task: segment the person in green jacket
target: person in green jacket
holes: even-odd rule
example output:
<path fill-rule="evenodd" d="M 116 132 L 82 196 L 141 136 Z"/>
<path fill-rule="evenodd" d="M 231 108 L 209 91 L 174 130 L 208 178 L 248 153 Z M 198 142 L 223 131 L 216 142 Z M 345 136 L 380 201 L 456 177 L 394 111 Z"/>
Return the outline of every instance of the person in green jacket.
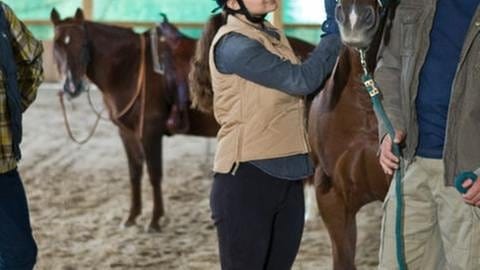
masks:
<path fill-rule="evenodd" d="M 391 41 L 383 47 L 375 74 L 375 78 L 383 94 L 383 105 L 397 132 L 393 142 L 401 144 L 406 165 L 402 182 L 405 208 L 403 217 L 406 264 L 409 269 L 480 269 L 480 183 L 475 176 L 463 183 L 463 187 L 469 189 L 463 196 L 454 186 L 455 176 L 464 171 L 476 171 L 480 176 L 480 105 L 480 0 L 459 1 L 419 0 L 401 0 L 397 8 L 390 35 Z M 397 269 L 395 239 L 395 217 L 396 203 L 393 183 L 384 203 L 385 207 L 380 254 L 380 269 Z M 385 173 L 390 174 L 399 167 L 399 160 L 391 153 L 392 139 L 386 133 L 384 126 L 379 127 L 381 141 L 379 161 Z"/>

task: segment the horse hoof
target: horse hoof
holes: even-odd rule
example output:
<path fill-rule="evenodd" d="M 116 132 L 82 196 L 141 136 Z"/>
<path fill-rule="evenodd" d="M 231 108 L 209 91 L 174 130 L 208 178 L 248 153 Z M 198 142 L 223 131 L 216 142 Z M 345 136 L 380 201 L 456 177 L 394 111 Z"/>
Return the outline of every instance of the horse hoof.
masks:
<path fill-rule="evenodd" d="M 170 222 L 170 219 L 167 217 L 163 216 L 160 220 L 160 222 L 154 222 L 152 221 L 146 230 L 149 233 L 157 233 L 161 232 L 161 228 L 165 228 Z"/>
<path fill-rule="evenodd" d="M 149 233 L 159 233 L 161 232 L 161 228 L 160 225 L 156 224 L 151 224 L 147 227 L 146 232 Z"/>
<path fill-rule="evenodd" d="M 124 228 L 128 228 L 131 227 L 136 226 L 136 224 L 135 220 L 128 220 L 126 221 L 122 224 L 123 229 Z"/>

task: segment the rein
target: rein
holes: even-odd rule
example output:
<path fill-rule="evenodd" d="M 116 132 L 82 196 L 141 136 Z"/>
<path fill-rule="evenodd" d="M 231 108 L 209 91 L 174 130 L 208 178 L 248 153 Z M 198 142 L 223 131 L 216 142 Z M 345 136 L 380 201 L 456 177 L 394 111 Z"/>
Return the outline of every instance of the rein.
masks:
<path fill-rule="evenodd" d="M 65 126 L 70 139 L 80 145 L 84 144 L 87 142 L 92 138 L 101 119 L 101 115 L 99 113 L 91 130 L 85 139 L 78 139 L 74 136 L 70 126 L 65 107 L 64 100 L 64 92 L 59 90 L 58 94 L 61 107 Z"/>
<path fill-rule="evenodd" d="M 145 112 L 146 87 L 145 78 L 146 74 L 145 69 L 145 49 L 146 51 L 145 39 L 143 35 L 140 35 L 140 40 L 141 48 L 139 69 L 138 73 L 136 91 L 134 95 L 125 108 L 115 115 L 112 115 L 112 120 L 119 125 L 122 129 L 129 130 L 126 126 L 120 122 L 120 118 L 122 117 L 131 110 L 133 106 L 136 102 L 139 97 L 141 104 L 139 120 L 140 125 L 137 136 L 138 135 L 140 139 L 143 137 L 143 133 Z"/>
<path fill-rule="evenodd" d="M 396 216 L 395 229 L 396 245 L 397 265 L 400 270 L 404 270 L 408 268 L 406 266 L 404 245 L 403 226 L 404 203 L 402 182 L 403 176 L 404 161 L 401 155 L 400 148 L 398 144 L 393 143 L 392 150 L 395 155 L 400 161 L 400 168 L 395 170 L 395 186 L 396 208 Z M 368 71 L 366 59 L 366 52 L 363 48 L 359 50 L 361 63 L 363 70 L 362 82 L 371 99 L 374 110 L 376 112 L 379 119 L 383 124 L 387 130 L 388 135 L 392 138 L 392 143 L 395 136 L 395 131 L 393 126 L 384 109 L 380 99 L 380 91 L 375 81 L 372 76 Z"/>
<path fill-rule="evenodd" d="M 111 120 L 108 118 L 103 116 L 102 114 L 105 109 L 104 107 L 101 111 L 98 111 L 93 104 L 91 96 L 91 92 L 89 87 L 86 92 L 87 92 L 87 97 L 88 103 L 90 106 L 91 110 L 96 116 L 101 118 L 103 120 Z"/>

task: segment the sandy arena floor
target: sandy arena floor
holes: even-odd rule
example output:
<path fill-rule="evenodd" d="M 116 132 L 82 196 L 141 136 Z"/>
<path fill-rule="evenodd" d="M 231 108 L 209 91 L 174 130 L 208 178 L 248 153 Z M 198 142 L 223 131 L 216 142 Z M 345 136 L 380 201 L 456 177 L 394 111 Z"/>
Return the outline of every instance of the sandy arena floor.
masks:
<path fill-rule="evenodd" d="M 44 86 L 40 92 L 37 100 L 24 116 L 24 141 L 22 146 L 24 158 L 19 166 L 28 194 L 34 233 L 40 249 L 37 270 L 108 269 L 147 269 L 210 270 L 219 269 L 215 231 L 211 221 L 208 199 L 211 182 L 210 167 L 215 142 L 211 139 L 179 136 L 164 139 L 164 176 L 163 185 L 167 216 L 162 233 L 152 234 L 144 232 L 151 213 L 151 190 L 147 177 L 143 182 L 143 214 L 138 220 L 138 226 L 125 229 L 120 226 L 128 212 L 130 191 L 126 158 L 115 126 L 109 122 L 102 121 L 94 138 L 84 146 L 78 146 L 69 140 L 65 131 L 56 92 L 57 86 Z M 306 225 L 300 252 L 293 270 L 314 270 L 331 269 L 331 261 L 329 237 L 321 220 L 317 219 Z M 375 269 L 379 239 L 381 208 L 380 203 L 374 203 L 364 208 L 358 216 L 359 234 L 358 238 L 357 261 L 358 269 Z M 75 101 L 74 107 L 68 106 L 76 134 L 84 135 L 93 123 L 94 117 L 86 102 L 85 95 Z M 97 93 L 94 97 L 100 107 L 100 97 Z"/>

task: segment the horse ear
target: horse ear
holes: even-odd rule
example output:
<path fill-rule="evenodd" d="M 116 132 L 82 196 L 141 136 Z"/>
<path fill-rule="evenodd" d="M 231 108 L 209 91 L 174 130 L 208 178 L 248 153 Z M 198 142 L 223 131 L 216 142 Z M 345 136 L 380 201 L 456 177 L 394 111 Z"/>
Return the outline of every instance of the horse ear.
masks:
<path fill-rule="evenodd" d="M 53 24 L 55 25 L 61 20 L 60 15 L 56 9 L 54 8 L 53 8 L 50 15 L 50 18 Z"/>
<path fill-rule="evenodd" d="M 75 19 L 81 21 L 85 20 L 84 19 L 84 15 L 83 12 L 81 8 L 77 8 L 75 15 Z"/>
<path fill-rule="evenodd" d="M 169 23 L 169 22 L 168 18 L 166 14 L 162 12 L 161 14 L 160 12 L 160 15 L 163 19 L 163 23 Z"/>

